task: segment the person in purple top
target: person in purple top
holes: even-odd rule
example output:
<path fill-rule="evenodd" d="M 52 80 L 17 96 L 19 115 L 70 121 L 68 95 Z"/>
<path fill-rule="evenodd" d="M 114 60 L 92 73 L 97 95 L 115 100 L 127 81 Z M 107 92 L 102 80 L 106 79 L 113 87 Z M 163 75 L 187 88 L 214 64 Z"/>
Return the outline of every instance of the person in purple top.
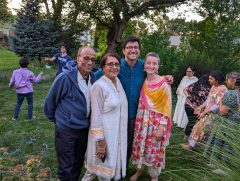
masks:
<path fill-rule="evenodd" d="M 66 64 L 68 62 L 72 60 L 72 59 L 67 53 L 67 46 L 65 45 L 61 45 L 60 48 L 60 53 L 56 53 L 52 58 L 46 57 L 45 58 L 46 61 L 52 61 L 50 62 L 56 61 L 57 63 L 57 71 L 56 76 L 61 73 L 62 73 L 62 69 Z"/>
<path fill-rule="evenodd" d="M 19 111 L 25 97 L 26 97 L 28 104 L 28 119 L 31 120 L 33 119 L 33 113 L 32 115 L 33 109 L 33 83 L 38 83 L 41 79 L 43 75 L 43 72 L 41 72 L 36 78 L 32 71 L 28 70 L 27 65 L 28 67 L 29 62 L 27 58 L 23 58 L 19 60 L 20 68 L 13 71 L 12 76 L 10 80 L 9 87 L 12 88 L 15 86 L 16 87 L 17 101 L 13 118 L 11 119 L 13 120 L 17 120 L 18 118 Z"/>

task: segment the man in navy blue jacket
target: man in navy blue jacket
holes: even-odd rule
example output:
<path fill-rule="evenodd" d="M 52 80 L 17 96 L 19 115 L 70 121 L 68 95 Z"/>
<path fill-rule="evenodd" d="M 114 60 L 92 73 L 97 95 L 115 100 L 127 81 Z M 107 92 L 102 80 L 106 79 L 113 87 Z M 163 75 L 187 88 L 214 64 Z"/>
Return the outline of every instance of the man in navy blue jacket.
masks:
<path fill-rule="evenodd" d="M 44 110 L 45 114 L 49 120 L 55 123 L 55 144 L 58 163 L 58 178 L 62 181 L 77 181 L 80 175 L 84 160 L 84 156 L 87 148 L 88 130 L 90 122 L 90 90 L 95 78 L 91 73 L 96 57 L 95 51 L 91 48 L 85 47 L 79 49 L 78 52 L 77 61 L 71 61 L 63 68 L 63 72 L 56 77 L 52 86 L 46 98 Z"/>

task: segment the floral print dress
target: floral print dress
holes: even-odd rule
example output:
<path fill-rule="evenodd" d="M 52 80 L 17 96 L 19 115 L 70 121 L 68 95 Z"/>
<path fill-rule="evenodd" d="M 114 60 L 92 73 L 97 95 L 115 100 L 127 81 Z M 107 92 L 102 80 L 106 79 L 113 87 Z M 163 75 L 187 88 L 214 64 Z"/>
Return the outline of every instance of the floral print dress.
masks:
<path fill-rule="evenodd" d="M 192 132 L 189 138 L 189 141 L 191 146 L 195 146 L 195 143 L 205 141 L 207 141 L 211 132 L 212 128 L 212 122 L 214 119 L 214 115 L 212 114 L 206 114 L 204 117 L 199 120 L 193 128 Z M 226 94 L 227 89 L 224 85 L 220 85 L 217 89 L 213 90 L 213 86 L 211 89 L 209 93 L 208 97 L 206 101 L 207 103 L 205 109 L 207 111 L 211 110 L 212 107 L 220 104 L 220 102 L 224 94 L 225 92 Z"/>
<path fill-rule="evenodd" d="M 157 84 L 149 84 L 146 80 L 144 83 L 141 91 L 137 115 L 135 123 L 134 138 L 133 144 L 132 161 L 139 169 L 144 165 L 153 167 L 161 169 L 165 167 L 165 151 L 166 147 L 169 143 L 170 132 L 171 126 L 171 116 L 172 106 L 171 89 L 169 85 L 164 80 L 160 80 Z M 161 125 L 164 130 L 163 138 L 159 141 L 157 141 L 155 135 Z"/>

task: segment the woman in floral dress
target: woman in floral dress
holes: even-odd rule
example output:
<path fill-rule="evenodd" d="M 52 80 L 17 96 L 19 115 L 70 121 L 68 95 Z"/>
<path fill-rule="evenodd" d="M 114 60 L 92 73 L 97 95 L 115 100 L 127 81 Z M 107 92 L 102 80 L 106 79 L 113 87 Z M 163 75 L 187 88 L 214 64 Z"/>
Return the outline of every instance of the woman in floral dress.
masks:
<path fill-rule="evenodd" d="M 194 113 L 198 115 L 199 120 L 193 128 L 192 132 L 188 139 L 188 144 L 181 144 L 181 147 L 185 149 L 190 149 L 196 146 L 197 143 L 200 143 L 204 141 L 207 141 L 212 129 L 212 122 L 214 119 L 214 115 L 208 113 L 216 113 L 219 108 L 219 105 L 224 94 L 227 90 L 226 86 L 224 84 L 223 86 L 224 80 L 224 76 L 221 72 L 217 71 L 212 71 L 209 75 L 209 81 L 212 86 L 208 95 L 207 99 L 202 105 L 195 109 Z"/>
<path fill-rule="evenodd" d="M 169 143 L 170 132 L 171 128 L 171 118 L 172 104 L 171 89 L 163 77 L 157 74 L 160 62 L 159 56 L 155 53 L 152 52 L 147 54 L 144 67 L 147 74 L 147 76 L 143 85 L 140 95 L 138 110 L 135 125 L 133 146 L 132 159 L 132 163 L 136 165 L 137 169 L 136 173 L 129 180 L 133 181 L 137 180 L 141 173 L 145 164 L 148 168 L 148 171 L 151 177 L 151 181 L 157 181 L 162 169 L 165 167 L 165 153 L 166 147 Z"/>

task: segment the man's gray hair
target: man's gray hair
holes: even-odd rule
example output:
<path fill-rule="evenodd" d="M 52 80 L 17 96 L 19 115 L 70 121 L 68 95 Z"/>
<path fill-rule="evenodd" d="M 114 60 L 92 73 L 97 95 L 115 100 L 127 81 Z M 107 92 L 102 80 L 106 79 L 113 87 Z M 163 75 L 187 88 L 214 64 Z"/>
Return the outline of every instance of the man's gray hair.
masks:
<path fill-rule="evenodd" d="M 236 71 L 231 71 L 233 72 L 228 73 L 226 77 L 228 78 L 226 79 L 240 79 L 240 72 Z"/>

